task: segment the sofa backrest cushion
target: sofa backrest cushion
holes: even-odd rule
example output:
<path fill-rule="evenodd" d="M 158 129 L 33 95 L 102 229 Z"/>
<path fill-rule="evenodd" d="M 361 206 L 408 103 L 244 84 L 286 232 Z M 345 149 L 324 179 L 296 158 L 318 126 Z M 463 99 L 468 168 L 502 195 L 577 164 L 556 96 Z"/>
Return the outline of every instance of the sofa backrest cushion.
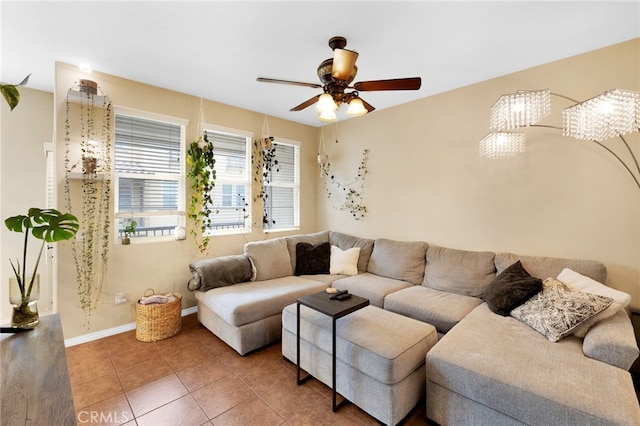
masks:
<path fill-rule="evenodd" d="M 302 242 L 308 243 L 312 245 L 329 241 L 329 231 L 326 230 L 315 233 L 294 235 L 290 236 L 283 237 L 286 242 L 291 264 L 292 271 L 296 271 L 296 261 L 297 243 Z"/>
<path fill-rule="evenodd" d="M 374 240 L 361 238 L 354 236 L 334 231 L 329 231 L 329 242 L 333 245 L 338 247 L 344 251 L 357 247 L 360 247 L 360 252 L 357 266 L 360 273 L 366 272 L 373 249 L 374 245 Z"/>
<path fill-rule="evenodd" d="M 495 253 L 487 251 L 480 252 L 455 249 L 436 246 L 431 245 L 428 250 L 426 257 L 427 261 L 423 285 L 437 290 L 474 297 L 482 297 L 487 287 L 496 277 L 495 262 Z"/>
<path fill-rule="evenodd" d="M 425 242 L 418 242 L 400 241 L 385 239 L 375 239 L 372 253 L 368 264 L 367 271 L 373 274 L 389 278 L 397 279 L 417 285 L 423 282 L 428 244 Z"/>
<path fill-rule="evenodd" d="M 244 253 L 250 259 L 255 272 L 254 275 L 254 281 L 260 281 L 294 275 L 290 257 L 285 238 L 277 238 L 277 239 L 246 243 L 244 247 Z"/>
<path fill-rule="evenodd" d="M 592 260 L 585 260 L 560 258 L 537 256 L 523 256 L 511 253 L 497 253 L 495 259 L 495 263 L 498 274 L 515 262 L 519 260 L 528 273 L 543 280 L 550 277 L 556 278 L 564 268 L 569 268 L 574 271 L 591 278 L 601 283 L 605 283 L 607 275 L 606 266 L 600 262 Z"/>

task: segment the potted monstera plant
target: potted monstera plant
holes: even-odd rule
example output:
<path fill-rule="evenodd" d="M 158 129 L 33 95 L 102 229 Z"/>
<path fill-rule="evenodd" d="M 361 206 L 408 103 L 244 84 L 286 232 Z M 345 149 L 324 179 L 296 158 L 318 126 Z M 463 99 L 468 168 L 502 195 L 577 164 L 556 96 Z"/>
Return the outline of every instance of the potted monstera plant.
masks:
<path fill-rule="evenodd" d="M 36 302 L 39 297 L 39 276 L 37 272 L 45 243 L 51 243 L 70 239 L 76 234 L 79 228 L 78 218 L 69 213 L 63 213 L 54 209 L 48 209 L 30 208 L 27 214 L 10 217 L 5 220 L 5 224 L 9 230 L 24 234 L 22 264 L 18 258 L 14 261 L 9 259 L 15 276 L 10 279 L 10 301 L 13 306 L 12 327 L 31 328 L 38 324 L 39 320 Z M 27 274 L 27 255 L 30 236 L 42 241 L 32 273 Z"/>

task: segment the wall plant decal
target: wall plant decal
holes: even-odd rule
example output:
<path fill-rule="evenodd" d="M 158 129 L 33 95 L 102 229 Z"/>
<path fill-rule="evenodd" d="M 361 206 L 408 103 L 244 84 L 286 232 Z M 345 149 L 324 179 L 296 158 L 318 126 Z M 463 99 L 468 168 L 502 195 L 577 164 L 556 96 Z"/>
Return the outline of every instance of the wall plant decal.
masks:
<path fill-rule="evenodd" d="M 333 171 L 328 157 L 324 156 L 323 160 L 320 164 L 321 168 L 321 173 L 324 189 L 334 209 L 342 211 L 349 211 L 355 220 L 360 220 L 366 215 L 367 211 L 364 201 L 364 191 L 365 177 L 367 173 L 367 169 L 368 149 L 364 149 L 361 162 L 357 170 L 356 177 L 350 182 L 345 183 L 338 180 Z"/>
<path fill-rule="evenodd" d="M 209 141 L 206 131 L 199 138 L 191 143 L 187 152 L 187 162 L 188 168 L 187 175 L 189 179 L 191 192 L 189 206 L 187 216 L 194 222 L 194 227 L 189 231 L 197 245 L 201 253 L 206 253 L 210 242 L 210 236 L 206 233 L 211 226 L 212 220 L 212 216 L 215 212 L 213 208 L 212 191 L 215 185 L 216 174 L 215 167 L 214 147 L 212 142 Z"/>
<path fill-rule="evenodd" d="M 88 325 L 91 313 L 97 306 L 105 279 L 111 239 L 111 188 L 110 179 L 111 175 L 112 115 L 111 102 L 106 95 L 83 92 L 78 85 L 68 90 L 66 103 L 65 130 L 65 173 L 64 186 L 66 209 L 77 216 L 80 224 L 78 235 L 72 247 L 72 253 L 76 271 L 76 281 L 80 307 L 85 314 L 86 325 Z M 81 158 L 73 160 L 79 148 Z"/>

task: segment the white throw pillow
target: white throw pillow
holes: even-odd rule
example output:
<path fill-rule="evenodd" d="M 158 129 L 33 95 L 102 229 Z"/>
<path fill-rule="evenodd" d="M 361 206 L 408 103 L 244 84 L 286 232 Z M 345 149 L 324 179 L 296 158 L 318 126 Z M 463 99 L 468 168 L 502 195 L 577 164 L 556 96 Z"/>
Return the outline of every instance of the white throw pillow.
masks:
<path fill-rule="evenodd" d="M 357 265 L 361 248 L 357 247 L 351 248 L 345 251 L 334 245 L 331 246 L 330 267 L 330 274 L 357 275 L 358 271 Z"/>
<path fill-rule="evenodd" d="M 631 295 L 614 289 L 598 282 L 586 276 L 580 274 L 568 268 L 564 268 L 557 277 L 558 280 L 563 282 L 573 291 L 579 291 L 586 292 L 612 298 L 613 302 L 608 308 L 586 321 L 575 329 L 572 334 L 583 339 L 590 327 L 596 323 L 614 315 L 620 310 L 624 309 L 631 303 Z"/>

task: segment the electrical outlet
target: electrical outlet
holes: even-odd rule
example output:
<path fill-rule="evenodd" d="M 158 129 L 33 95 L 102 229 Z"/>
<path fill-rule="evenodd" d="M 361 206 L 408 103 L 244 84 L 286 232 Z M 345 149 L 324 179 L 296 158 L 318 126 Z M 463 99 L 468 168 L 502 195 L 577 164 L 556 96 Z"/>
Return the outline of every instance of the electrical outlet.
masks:
<path fill-rule="evenodd" d="M 85 231 L 83 230 L 78 230 L 76 234 L 76 240 L 79 242 L 84 242 L 85 238 Z"/>
<path fill-rule="evenodd" d="M 128 296 L 124 293 L 117 293 L 115 296 L 115 305 L 119 305 L 124 304 L 128 301 Z"/>

